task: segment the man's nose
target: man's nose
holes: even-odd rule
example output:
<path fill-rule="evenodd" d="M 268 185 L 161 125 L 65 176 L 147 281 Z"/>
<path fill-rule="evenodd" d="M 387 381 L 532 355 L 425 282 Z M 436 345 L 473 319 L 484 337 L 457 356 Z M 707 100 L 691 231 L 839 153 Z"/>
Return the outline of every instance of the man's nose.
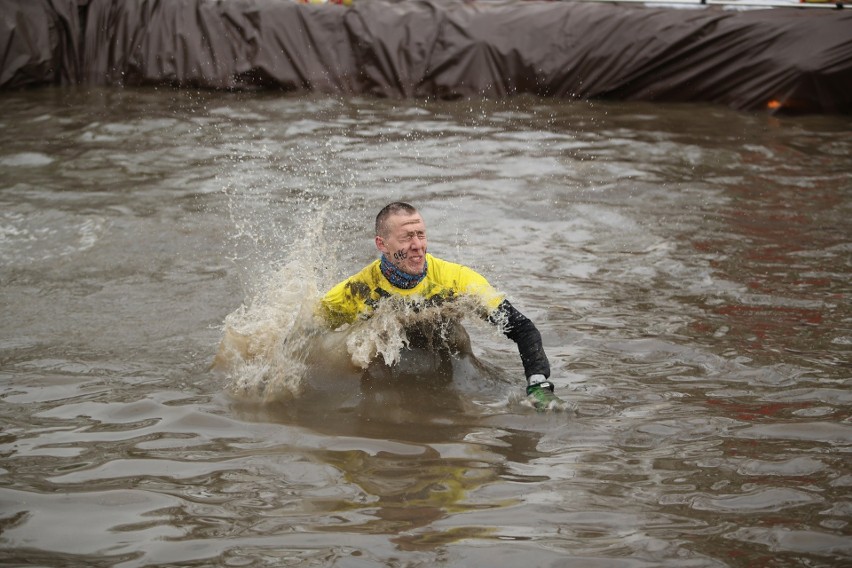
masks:
<path fill-rule="evenodd" d="M 425 245 L 426 240 L 425 237 L 421 237 L 416 235 L 412 237 L 411 242 L 412 247 L 421 248 Z"/>

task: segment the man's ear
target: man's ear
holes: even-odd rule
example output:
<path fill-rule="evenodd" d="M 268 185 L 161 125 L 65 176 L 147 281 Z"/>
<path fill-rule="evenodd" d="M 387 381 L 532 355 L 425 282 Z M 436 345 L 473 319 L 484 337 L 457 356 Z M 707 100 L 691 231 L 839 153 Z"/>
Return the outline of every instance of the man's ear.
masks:
<path fill-rule="evenodd" d="M 376 236 L 375 239 L 375 244 L 377 249 L 381 252 L 385 254 L 388 254 L 388 250 L 384 243 L 382 238 L 380 236 Z"/>

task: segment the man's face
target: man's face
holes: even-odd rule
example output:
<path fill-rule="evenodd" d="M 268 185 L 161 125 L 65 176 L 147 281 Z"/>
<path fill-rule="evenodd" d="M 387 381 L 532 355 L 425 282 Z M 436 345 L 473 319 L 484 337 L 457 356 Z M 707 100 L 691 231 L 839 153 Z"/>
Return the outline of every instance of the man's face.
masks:
<path fill-rule="evenodd" d="M 426 259 L 426 228 L 423 220 L 419 213 L 410 214 L 400 213 L 391 215 L 387 220 L 387 233 L 383 236 L 377 236 L 375 240 L 377 248 L 395 265 L 406 274 L 418 275 L 423 272 Z"/>

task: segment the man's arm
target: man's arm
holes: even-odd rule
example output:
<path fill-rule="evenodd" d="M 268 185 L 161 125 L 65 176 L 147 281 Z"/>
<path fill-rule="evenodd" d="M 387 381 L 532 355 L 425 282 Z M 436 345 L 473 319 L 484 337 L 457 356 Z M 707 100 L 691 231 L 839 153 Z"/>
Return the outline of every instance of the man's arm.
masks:
<path fill-rule="evenodd" d="M 340 283 L 327 292 L 320 302 L 318 308 L 318 313 L 323 321 L 332 329 L 336 329 L 342 325 L 354 322 L 359 314 L 364 308 L 365 298 L 369 298 L 369 286 L 353 277 Z"/>
<path fill-rule="evenodd" d="M 554 384 L 547 380 L 550 374 L 550 368 L 549 361 L 544 351 L 540 333 L 532 322 L 511 305 L 507 300 L 503 300 L 489 318 L 492 323 L 504 322 L 504 334 L 516 343 L 520 354 L 527 381 L 526 393 L 527 399 L 533 407 L 540 411 L 551 410 L 561 410 L 566 408 L 566 403 L 554 394 Z"/>
<path fill-rule="evenodd" d="M 505 322 L 504 334 L 517 344 L 525 374 L 528 380 L 535 375 L 541 375 L 545 378 L 550 377 L 550 365 L 544 350 L 540 333 L 533 322 L 512 306 L 510 302 L 504 299 L 489 319 L 492 323 Z"/>

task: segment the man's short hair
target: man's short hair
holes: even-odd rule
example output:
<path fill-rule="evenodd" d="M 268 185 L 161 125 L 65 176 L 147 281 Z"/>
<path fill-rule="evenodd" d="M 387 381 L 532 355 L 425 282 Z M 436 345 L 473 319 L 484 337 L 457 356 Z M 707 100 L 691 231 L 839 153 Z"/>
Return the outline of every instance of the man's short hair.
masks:
<path fill-rule="evenodd" d="M 387 219 L 392 215 L 402 213 L 410 215 L 417 213 L 417 209 L 413 206 L 404 202 L 392 202 L 381 209 L 376 218 L 375 227 L 376 235 L 382 237 L 386 235 L 388 230 L 387 223 Z"/>

